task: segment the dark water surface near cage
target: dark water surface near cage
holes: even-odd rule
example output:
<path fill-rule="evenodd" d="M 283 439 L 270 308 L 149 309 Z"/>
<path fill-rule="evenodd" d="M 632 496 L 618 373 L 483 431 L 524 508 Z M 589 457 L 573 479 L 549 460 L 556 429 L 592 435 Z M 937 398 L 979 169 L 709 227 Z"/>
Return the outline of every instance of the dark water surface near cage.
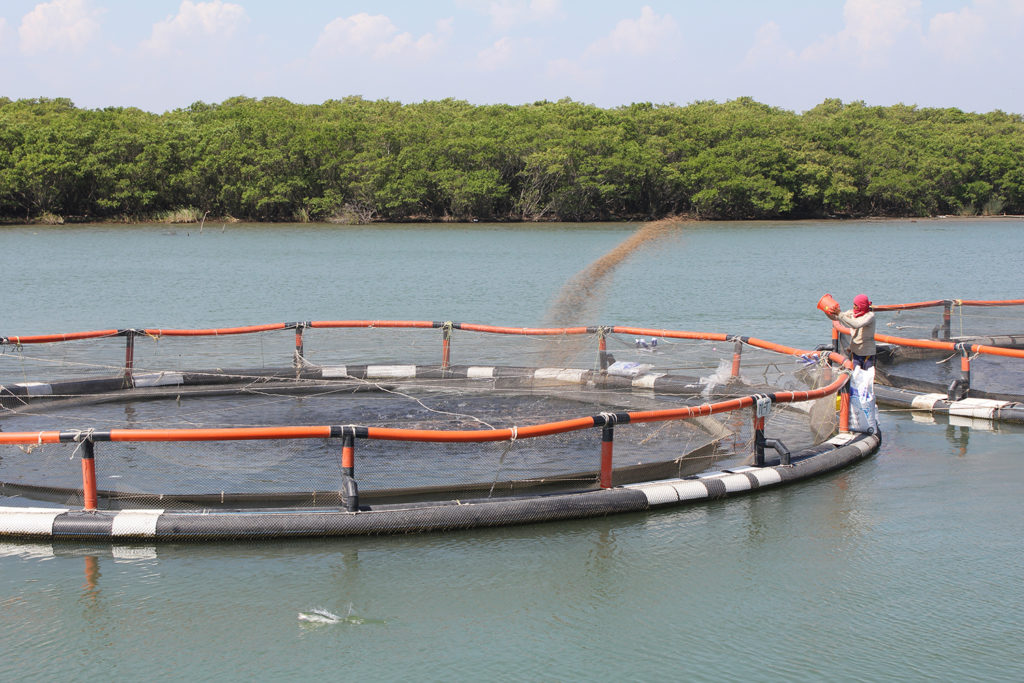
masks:
<path fill-rule="evenodd" d="M 0 672 L 5 678 L 168 677 L 202 680 L 298 679 L 319 676 L 378 679 L 648 679 L 673 675 L 698 680 L 1021 680 L 1024 676 L 1024 508 L 1021 428 L 975 422 L 966 426 L 919 422 L 906 413 L 881 412 L 884 445 L 878 456 L 847 470 L 802 484 L 737 499 L 647 514 L 440 535 L 250 544 L 132 546 L 5 543 L 0 547 L 0 598 L 6 621 L 0 640 Z M 0 264 L 7 273 L 26 273 L 26 264 L 46 263 L 47 277 L 15 278 L 4 287 L 0 335 L 138 326 L 199 327 L 311 319 L 378 318 L 450 319 L 512 325 L 535 325 L 563 282 L 629 235 L 630 226 L 411 226 L 362 228 L 208 225 L 201 236 L 194 227 L 0 228 Z M 683 229 L 678 238 L 623 265 L 611 285 L 599 322 L 748 334 L 809 349 L 828 339 L 828 325 L 813 305 L 826 290 L 845 305 L 862 290 L 878 303 L 946 298 L 1020 298 L 1024 283 L 1018 260 L 1024 249 L 1023 222 L 938 220 L 784 224 L 719 222 Z M 317 607 L 338 616 L 336 624 L 304 621 Z"/>

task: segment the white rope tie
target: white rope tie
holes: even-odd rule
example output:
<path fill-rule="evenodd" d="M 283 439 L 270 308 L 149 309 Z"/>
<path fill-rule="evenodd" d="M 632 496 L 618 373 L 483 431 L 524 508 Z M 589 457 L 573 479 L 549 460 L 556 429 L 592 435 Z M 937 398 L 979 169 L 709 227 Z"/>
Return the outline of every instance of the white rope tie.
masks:
<path fill-rule="evenodd" d="M 72 453 L 69 459 L 74 459 L 79 450 L 86 441 L 92 442 L 95 428 L 89 428 L 84 430 L 73 430 L 74 432 L 73 441 L 78 443 L 78 444 Z"/>
<path fill-rule="evenodd" d="M 39 432 L 38 439 L 36 444 L 31 444 L 27 446 L 19 445 L 18 448 L 26 454 L 30 454 L 36 450 L 42 447 L 43 441 L 43 432 Z"/>

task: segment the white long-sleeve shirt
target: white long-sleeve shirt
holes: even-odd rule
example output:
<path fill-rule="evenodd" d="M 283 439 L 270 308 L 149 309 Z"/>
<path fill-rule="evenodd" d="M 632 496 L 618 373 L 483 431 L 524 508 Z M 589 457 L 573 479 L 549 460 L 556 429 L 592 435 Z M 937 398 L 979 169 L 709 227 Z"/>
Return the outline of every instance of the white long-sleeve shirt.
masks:
<path fill-rule="evenodd" d="M 854 317 L 854 310 L 841 312 L 837 316 L 838 321 L 852 330 L 850 348 L 851 352 L 860 356 L 871 356 L 876 354 L 875 333 L 875 320 L 874 313 L 870 311 L 859 317 Z"/>

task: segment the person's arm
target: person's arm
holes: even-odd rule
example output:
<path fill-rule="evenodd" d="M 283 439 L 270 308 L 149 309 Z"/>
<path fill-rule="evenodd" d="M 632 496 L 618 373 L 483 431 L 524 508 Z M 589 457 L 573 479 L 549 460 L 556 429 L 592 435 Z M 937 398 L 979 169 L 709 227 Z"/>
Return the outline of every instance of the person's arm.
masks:
<path fill-rule="evenodd" d="M 854 317 L 852 310 L 839 313 L 837 317 L 842 324 L 853 329 L 858 329 L 870 323 L 873 319 L 873 313 L 869 312 L 859 317 Z"/>

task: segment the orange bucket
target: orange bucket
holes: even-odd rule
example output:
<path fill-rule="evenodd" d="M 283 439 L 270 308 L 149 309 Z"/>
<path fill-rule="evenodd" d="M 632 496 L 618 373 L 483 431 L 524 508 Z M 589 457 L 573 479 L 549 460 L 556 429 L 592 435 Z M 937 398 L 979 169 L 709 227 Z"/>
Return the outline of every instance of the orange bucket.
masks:
<path fill-rule="evenodd" d="M 830 294 L 827 293 L 821 297 L 817 304 L 817 308 L 826 313 L 834 315 L 840 311 L 840 304 L 834 300 Z"/>

